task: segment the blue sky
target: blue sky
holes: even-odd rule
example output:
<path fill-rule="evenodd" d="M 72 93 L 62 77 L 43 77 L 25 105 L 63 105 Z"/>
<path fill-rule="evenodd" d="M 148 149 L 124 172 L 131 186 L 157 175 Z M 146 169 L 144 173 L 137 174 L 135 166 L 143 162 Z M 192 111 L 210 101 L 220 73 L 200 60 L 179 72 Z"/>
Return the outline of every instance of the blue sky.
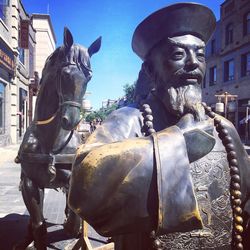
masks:
<path fill-rule="evenodd" d="M 50 14 L 57 41 L 57 46 L 61 46 L 63 39 L 63 30 L 64 26 L 68 27 L 73 35 L 75 43 L 83 45 L 87 48 L 97 37 L 102 36 L 102 45 L 100 51 L 92 57 L 91 61 L 93 73 L 92 80 L 89 82 L 88 89 L 91 93 L 88 98 L 91 102 L 94 109 L 98 109 L 102 105 L 102 101 L 109 99 L 116 99 L 124 95 L 123 86 L 127 83 L 131 84 L 136 81 L 142 62 L 133 52 L 131 46 L 131 41 L 134 30 L 139 23 L 151 13 L 167 5 L 178 2 L 184 2 L 186 1 L 153 0 L 95 0 L 21 0 L 28 14 L 35 13 L 49 13 Z M 220 5 L 225 1 L 221 0 L 197 0 L 196 2 L 207 6 L 212 9 L 216 16 L 217 20 L 219 19 Z"/>

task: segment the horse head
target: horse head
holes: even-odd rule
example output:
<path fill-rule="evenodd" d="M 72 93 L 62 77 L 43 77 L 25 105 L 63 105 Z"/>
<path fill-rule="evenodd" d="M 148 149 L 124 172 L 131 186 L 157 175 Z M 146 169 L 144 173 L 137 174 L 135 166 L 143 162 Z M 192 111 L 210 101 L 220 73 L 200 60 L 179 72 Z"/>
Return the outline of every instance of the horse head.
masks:
<path fill-rule="evenodd" d="M 90 57 L 95 53 L 99 51 L 101 44 L 101 37 L 91 44 L 89 48 L 85 48 L 79 45 L 73 44 L 73 39 L 72 35 L 66 27 L 64 30 L 64 46 L 61 47 L 62 52 L 65 56 L 64 60 L 60 62 L 61 66 L 59 67 L 57 83 L 57 92 L 59 97 L 59 101 L 61 117 L 61 125 L 63 129 L 67 130 L 71 130 L 76 127 L 80 120 L 80 111 L 83 97 L 86 91 L 87 85 L 92 76 L 90 61 Z"/>
<path fill-rule="evenodd" d="M 47 59 L 42 75 L 40 93 L 37 100 L 35 119 L 38 124 L 47 124 L 56 117 L 60 120 L 61 127 L 66 130 L 72 130 L 76 127 L 80 120 L 80 113 L 82 104 L 82 100 L 87 88 L 87 84 L 90 80 L 92 76 L 90 61 L 92 55 L 99 51 L 101 44 L 101 36 L 87 48 L 77 44 L 74 44 L 72 35 L 68 28 L 64 27 L 64 44 L 53 52 Z"/>

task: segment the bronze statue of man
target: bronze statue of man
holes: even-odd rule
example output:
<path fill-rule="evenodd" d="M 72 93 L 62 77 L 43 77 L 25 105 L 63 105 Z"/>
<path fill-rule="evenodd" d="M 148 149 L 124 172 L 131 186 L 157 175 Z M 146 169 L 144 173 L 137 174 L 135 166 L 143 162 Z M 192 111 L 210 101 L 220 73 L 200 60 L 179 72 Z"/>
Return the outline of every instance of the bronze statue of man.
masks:
<path fill-rule="evenodd" d="M 137 91 L 144 87 L 152 90 L 145 97 L 139 99 L 143 106 L 125 107 L 113 112 L 107 119 L 88 139 L 86 143 L 79 148 L 73 167 L 69 199 L 70 206 L 102 235 L 113 237 L 116 250 L 179 249 L 242 249 L 247 235 L 250 210 L 250 163 L 248 156 L 233 125 L 228 121 L 212 112 L 201 100 L 201 86 L 205 73 L 205 46 L 214 30 L 216 23 L 215 18 L 211 10 L 204 6 L 192 3 L 178 3 L 159 10 L 147 17 L 136 29 L 133 37 L 132 46 L 136 54 L 144 61 L 142 71 L 151 79 L 144 85 L 139 78 Z"/>

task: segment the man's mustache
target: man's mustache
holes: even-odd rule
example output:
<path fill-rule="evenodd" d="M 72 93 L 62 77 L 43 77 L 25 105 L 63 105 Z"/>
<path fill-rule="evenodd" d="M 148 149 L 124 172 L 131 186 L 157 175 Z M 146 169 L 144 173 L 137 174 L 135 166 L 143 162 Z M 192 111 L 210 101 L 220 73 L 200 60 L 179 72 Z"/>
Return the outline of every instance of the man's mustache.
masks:
<path fill-rule="evenodd" d="M 188 71 L 188 72 L 182 68 L 178 70 L 174 73 L 174 76 L 180 78 L 178 79 L 183 79 L 183 80 L 191 78 L 196 79 L 199 81 L 197 82 L 201 82 L 203 78 L 203 76 L 202 72 L 198 69 L 196 69 L 192 71 Z"/>

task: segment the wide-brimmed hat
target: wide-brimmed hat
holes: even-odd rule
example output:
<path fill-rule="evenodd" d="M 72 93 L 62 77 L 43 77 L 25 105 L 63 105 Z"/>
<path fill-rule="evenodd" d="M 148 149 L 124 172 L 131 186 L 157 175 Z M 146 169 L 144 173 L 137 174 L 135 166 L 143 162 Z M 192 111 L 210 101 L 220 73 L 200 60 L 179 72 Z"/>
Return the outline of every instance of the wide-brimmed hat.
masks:
<path fill-rule="evenodd" d="M 150 50 L 159 42 L 163 39 L 168 37 L 172 37 L 178 35 L 192 34 L 198 37 L 207 43 L 213 32 L 215 28 L 216 24 L 216 19 L 212 11 L 207 7 L 203 5 L 195 3 L 178 3 L 166 7 L 159 10 L 153 13 L 141 22 L 137 27 L 133 35 L 132 42 L 132 49 L 140 58 L 144 60 Z"/>

